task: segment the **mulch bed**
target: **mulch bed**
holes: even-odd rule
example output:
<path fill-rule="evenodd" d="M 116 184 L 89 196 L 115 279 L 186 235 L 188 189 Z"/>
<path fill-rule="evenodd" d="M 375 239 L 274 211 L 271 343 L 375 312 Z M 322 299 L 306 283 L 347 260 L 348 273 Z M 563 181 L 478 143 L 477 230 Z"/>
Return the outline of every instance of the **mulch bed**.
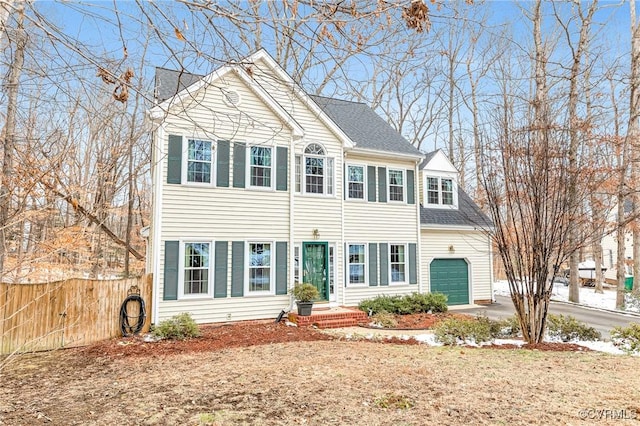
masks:
<path fill-rule="evenodd" d="M 200 326 L 201 337 L 183 340 L 164 340 L 157 342 L 145 342 L 141 336 L 111 339 L 75 350 L 90 356 L 111 358 L 126 357 L 163 357 L 169 355 L 198 352 L 214 352 L 230 348 L 245 347 L 277 343 L 328 340 L 340 340 L 337 336 L 324 333 L 312 327 L 295 327 L 271 321 L 249 321 L 236 323 L 213 325 Z M 420 314 L 397 316 L 398 325 L 396 329 L 427 329 L 443 319 L 453 316 L 466 316 L 459 314 L 447 313 L 443 314 Z M 590 350 L 578 345 L 567 343 L 542 343 L 535 345 L 526 345 L 520 346 L 511 344 L 499 345 L 485 345 L 480 348 L 499 349 L 524 349 L 544 351 L 564 351 L 585 352 Z M 395 337 L 370 340 L 372 344 L 386 344 L 417 345 L 422 344 L 413 338 L 406 339 Z"/>

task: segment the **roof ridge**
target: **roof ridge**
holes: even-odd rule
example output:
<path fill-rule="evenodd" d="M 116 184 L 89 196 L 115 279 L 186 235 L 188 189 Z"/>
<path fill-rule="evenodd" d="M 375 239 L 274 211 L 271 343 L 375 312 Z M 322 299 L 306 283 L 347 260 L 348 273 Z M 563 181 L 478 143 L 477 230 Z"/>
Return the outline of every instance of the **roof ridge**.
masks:
<path fill-rule="evenodd" d="M 337 101 L 354 104 L 359 104 L 367 106 L 368 105 L 364 102 L 347 100 L 343 99 L 326 96 L 320 95 L 310 94 L 308 95 L 315 98 L 319 98 L 332 100 Z"/>

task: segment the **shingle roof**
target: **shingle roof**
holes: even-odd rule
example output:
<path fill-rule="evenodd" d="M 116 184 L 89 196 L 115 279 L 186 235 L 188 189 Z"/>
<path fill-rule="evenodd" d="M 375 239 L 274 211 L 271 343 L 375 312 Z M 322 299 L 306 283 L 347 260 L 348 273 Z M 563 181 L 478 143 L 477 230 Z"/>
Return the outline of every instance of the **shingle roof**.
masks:
<path fill-rule="evenodd" d="M 419 167 L 420 170 L 424 169 L 428 163 L 432 160 L 435 155 L 439 150 L 436 150 L 425 154 L 424 160 L 421 163 Z"/>
<path fill-rule="evenodd" d="M 356 147 L 382 151 L 416 155 L 422 155 L 422 153 L 404 138 L 366 104 L 318 96 L 309 95 L 318 105 L 341 129 L 355 143 Z"/>
<path fill-rule="evenodd" d="M 420 220 L 422 225 L 442 225 L 465 226 L 471 226 L 481 228 L 491 227 L 493 222 L 486 216 L 469 196 L 458 186 L 458 210 L 420 207 Z"/>
<path fill-rule="evenodd" d="M 348 101 L 311 95 L 312 99 L 323 111 L 358 147 L 375 150 L 415 155 L 421 155 L 421 152 L 412 145 L 369 107 L 362 103 Z M 185 88 L 203 78 L 201 75 L 161 68 L 156 68 L 156 100 L 161 102 L 172 97 Z"/>
<path fill-rule="evenodd" d="M 204 76 L 183 71 L 179 71 L 156 67 L 155 84 L 155 94 L 157 102 L 162 102 L 174 96 L 182 90 L 203 78 Z"/>

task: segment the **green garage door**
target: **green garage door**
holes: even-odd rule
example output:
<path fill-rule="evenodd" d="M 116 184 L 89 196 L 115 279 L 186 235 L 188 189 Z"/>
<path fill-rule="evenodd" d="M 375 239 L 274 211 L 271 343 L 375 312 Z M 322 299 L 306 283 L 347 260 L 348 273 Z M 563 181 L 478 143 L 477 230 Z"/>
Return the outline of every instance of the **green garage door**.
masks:
<path fill-rule="evenodd" d="M 468 265 L 464 259 L 436 259 L 431 263 L 430 270 L 430 276 L 431 292 L 440 292 L 448 295 L 448 305 L 469 304 L 469 280 Z"/>

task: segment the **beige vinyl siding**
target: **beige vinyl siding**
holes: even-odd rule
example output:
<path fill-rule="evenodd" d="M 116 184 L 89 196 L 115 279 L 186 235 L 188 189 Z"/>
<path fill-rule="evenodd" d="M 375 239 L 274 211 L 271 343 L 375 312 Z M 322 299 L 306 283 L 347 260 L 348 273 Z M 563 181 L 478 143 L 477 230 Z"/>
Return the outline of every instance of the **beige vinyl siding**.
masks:
<path fill-rule="evenodd" d="M 345 306 L 357 306 L 360 301 L 377 297 L 383 295 L 407 295 L 418 291 L 418 285 L 395 285 L 383 286 L 377 285 L 379 286 L 365 287 L 349 287 L 345 288 Z"/>
<path fill-rule="evenodd" d="M 232 254 L 231 245 L 229 243 L 227 281 L 227 298 L 215 298 L 211 296 L 204 296 L 200 298 L 177 300 L 163 300 L 164 268 L 160 268 L 159 275 L 160 285 L 155 300 L 159 305 L 159 318 L 155 319 L 156 323 L 183 312 L 189 312 L 197 323 L 205 323 L 262 319 L 276 317 L 282 309 L 288 308 L 290 301 L 289 295 L 250 296 L 236 297 L 231 297 L 231 281 L 232 277 L 231 258 Z M 160 246 L 160 252 L 161 264 L 164 265 L 164 240 Z M 215 270 L 211 268 L 211 278 L 209 285 L 214 287 Z M 215 244 L 212 240 L 211 262 L 214 262 L 213 248 Z M 288 246 L 288 257 L 290 260 L 291 250 Z M 178 274 L 183 274 L 184 270 L 180 270 Z M 245 257 L 246 255 L 246 243 L 245 245 Z M 275 268 L 275 256 L 273 263 Z M 244 240 L 244 237 L 237 240 Z M 202 241 L 207 241 L 203 237 Z M 245 279 L 247 273 L 245 269 Z"/>
<path fill-rule="evenodd" d="M 415 161 L 381 160 L 377 158 L 349 155 L 345 161 L 344 167 L 349 164 L 361 165 L 365 166 L 365 176 L 367 166 L 383 167 L 388 168 L 405 170 L 405 202 L 367 202 L 367 193 L 364 200 L 353 200 L 345 199 L 344 204 L 345 240 L 350 241 L 391 242 L 418 243 L 417 229 L 416 225 L 418 220 L 416 204 L 406 204 L 406 170 L 415 170 Z M 417 177 L 414 177 L 414 183 L 417 187 Z M 367 187 L 367 182 L 365 177 L 365 192 Z M 379 180 L 379 176 L 376 181 L 376 190 Z M 339 195 L 344 197 L 344 192 Z M 340 175 L 342 180 L 344 175 Z"/>
<path fill-rule="evenodd" d="M 233 187 L 233 143 L 230 151 L 229 178 L 229 187 L 166 184 L 167 161 L 162 161 L 162 184 L 163 192 L 160 252 L 159 284 L 156 300 L 159 305 L 159 322 L 181 312 L 190 312 L 198 323 L 245 320 L 276 317 L 279 312 L 289 304 L 289 295 L 231 297 L 231 245 L 229 251 L 227 286 L 227 298 L 208 297 L 167 301 L 163 301 L 164 263 L 164 242 L 168 240 L 227 241 L 289 241 L 289 192 L 285 191 Z M 273 160 L 276 156 L 275 146 L 289 146 L 291 142 L 291 132 L 271 110 L 242 82 L 232 74 L 228 74 L 218 85 L 228 84 L 240 94 L 240 103 L 237 110 L 224 103 L 220 89 L 212 88 L 195 93 L 187 104 L 188 112 L 181 112 L 182 107 L 177 105 L 173 107 L 164 125 L 163 153 L 168 151 L 168 134 L 182 135 L 185 142 L 187 137 L 199 137 L 215 141 L 223 139 L 251 144 L 262 144 L 273 147 Z M 275 185 L 276 163 L 272 164 L 272 178 Z M 212 269 L 210 285 L 214 286 L 214 274 Z"/>
<path fill-rule="evenodd" d="M 465 259 L 469 265 L 469 275 L 471 283 L 470 300 L 492 300 L 491 266 L 490 245 L 489 238 L 486 233 L 470 230 L 427 230 L 423 229 L 421 233 L 421 270 L 424 292 L 429 292 L 430 265 L 433 259 L 448 258 Z M 454 252 L 450 252 L 449 246 L 453 246 Z"/>

